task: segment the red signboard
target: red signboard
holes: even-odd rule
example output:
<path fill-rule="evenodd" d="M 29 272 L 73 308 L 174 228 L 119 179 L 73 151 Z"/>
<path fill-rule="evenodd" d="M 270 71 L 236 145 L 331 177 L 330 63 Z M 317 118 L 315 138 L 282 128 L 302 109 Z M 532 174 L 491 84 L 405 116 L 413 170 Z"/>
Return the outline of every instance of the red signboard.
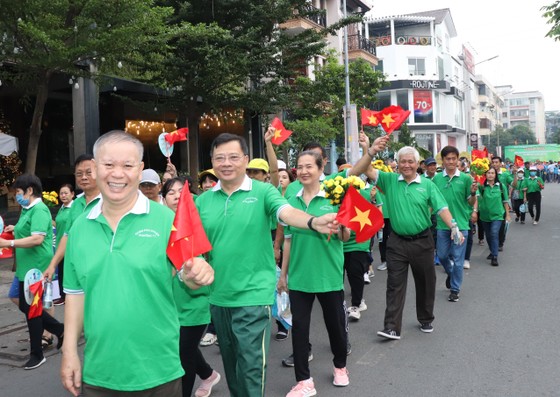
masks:
<path fill-rule="evenodd" d="M 413 90 L 413 103 L 415 119 L 416 122 L 432 122 L 433 105 L 432 98 L 432 91 L 428 90 Z"/>

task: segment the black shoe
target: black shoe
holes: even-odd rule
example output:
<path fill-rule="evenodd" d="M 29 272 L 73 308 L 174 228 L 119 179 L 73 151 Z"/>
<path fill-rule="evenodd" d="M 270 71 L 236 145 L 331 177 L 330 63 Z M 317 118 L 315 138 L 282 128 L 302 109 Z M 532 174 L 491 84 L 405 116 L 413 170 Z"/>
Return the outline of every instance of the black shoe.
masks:
<path fill-rule="evenodd" d="M 420 330 L 425 333 L 432 333 L 434 329 L 431 323 L 422 323 L 420 327 Z"/>
<path fill-rule="evenodd" d="M 64 333 L 62 333 L 57 339 L 57 347 L 56 345 L 57 350 L 60 350 L 63 344 L 64 337 Z"/>
<path fill-rule="evenodd" d="M 503 251 L 503 246 L 499 246 L 498 251 L 501 252 Z"/>
<path fill-rule="evenodd" d="M 384 337 L 388 339 L 396 340 L 400 340 L 400 333 L 395 330 L 394 330 L 386 328 L 381 331 L 378 331 L 377 334 L 379 336 Z"/>
<path fill-rule="evenodd" d="M 491 260 L 493 257 L 494 256 L 490 253 L 486 258 L 487 260 Z"/>
<path fill-rule="evenodd" d="M 499 266 L 498 262 L 497 257 L 492 257 L 491 261 L 491 265 L 494 266 Z"/>
<path fill-rule="evenodd" d="M 515 222 L 519 222 L 520 218 L 518 217 L 516 217 L 515 220 Z"/>
<path fill-rule="evenodd" d="M 458 302 L 459 300 L 459 298 L 458 293 L 457 293 L 453 291 L 449 294 L 448 301 L 453 302 Z"/>
<path fill-rule="evenodd" d="M 38 358 L 34 356 L 32 354 L 30 358 L 28 361 L 24 366 L 25 371 L 26 370 L 31 370 L 37 368 L 46 362 L 46 357 Z"/>
<path fill-rule="evenodd" d="M 294 357 L 292 353 L 290 356 L 282 360 L 282 365 L 286 367 L 294 367 Z M 308 362 L 312 361 L 314 357 L 313 356 L 311 349 L 309 352 L 308 361 Z"/>
<path fill-rule="evenodd" d="M 447 289 L 450 289 L 451 288 L 450 277 L 448 274 L 445 282 L 445 284 Z"/>
<path fill-rule="evenodd" d="M 275 338 L 275 340 L 279 341 L 283 341 L 287 339 L 288 337 L 288 331 L 286 330 L 280 330 L 276 333 Z"/>

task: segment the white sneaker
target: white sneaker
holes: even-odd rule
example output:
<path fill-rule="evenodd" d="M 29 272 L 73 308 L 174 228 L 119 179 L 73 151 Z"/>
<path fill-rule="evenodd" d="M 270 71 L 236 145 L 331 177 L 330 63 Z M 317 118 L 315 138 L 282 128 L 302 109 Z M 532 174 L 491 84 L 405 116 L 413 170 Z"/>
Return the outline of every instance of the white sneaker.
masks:
<path fill-rule="evenodd" d="M 366 311 L 368 307 L 367 308 L 367 304 L 366 304 L 364 299 L 362 299 L 360 304 L 358 308 L 358 309 L 361 313 L 361 311 Z"/>
<path fill-rule="evenodd" d="M 217 341 L 217 336 L 214 334 L 210 333 L 206 333 L 201 340 L 199 344 L 201 345 L 199 346 L 209 346 L 215 344 Z"/>
<path fill-rule="evenodd" d="M 386 262 L 382 262 L 377 268 L 377 270 L 378 270 L 382 271 L 387 270 L 387 264 Z"/>
<path fill-rule="evenodd" d="M 464 260 L 463 268 L 466 269 L 470 269 L 470 261 L 468 260 Z"/>
<path fill-rule="evenodd" d="M 371 270 L 369 270 L 368 273 L 367 273 L 370 278 L 373 278 L 375 275 L 373 269 Z"/>
<path fill-rule="evenodd" d="M 347 309 L 348 314 L 348 318 L 352 320 L 357 321 L 361 318 L 361 314 L 358 307 L 354 306 L 352 306 Z"/>
<path fill-rule="evenodd" d="M 537 221 L 533 221 L 533 225 L 537 225 L 539 223 Z"/>
<path fill-rule="evenodd" d="M 364 283 L 366 284 L 370 284 L 371 282 L 370 278 L 369 277 L 368 273 L 364 273 L 363 277 L 364 279 Z"/>

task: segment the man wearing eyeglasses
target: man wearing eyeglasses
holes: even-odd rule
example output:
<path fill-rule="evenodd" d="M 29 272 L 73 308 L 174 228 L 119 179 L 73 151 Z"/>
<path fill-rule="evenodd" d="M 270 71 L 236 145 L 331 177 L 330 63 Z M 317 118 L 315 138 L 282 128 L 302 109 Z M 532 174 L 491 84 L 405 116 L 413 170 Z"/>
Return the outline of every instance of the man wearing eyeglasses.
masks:
<path fill-rule="evenodd" d="M 444 169 L 442 173 L 437 174 L 433 179 L 434 184 L 438 187 L 448 204 L 450 212 L 454 215 L 456 225 L 466 241 L 470 228 L 469 222 L 473 208 L 476 202 L 477 184 L 470 175 L 462 172 L 458 169 L 458 163 L 459 153 L 458 149 L 452 146 L 447 146 L 442 149 L 441 153 Z M 451 237 L 452 230 L 439 218 L 436 226 L 437 236 L 436 248 L 439 259 L 447 274 L 446 287 L 451 291 L 447 301 L 458 302 L 463 279 L 464 259 L 467 245 L 465 240 L 462 244 L 454 244 Z"/>
<path fill-rule="evenodd" d="M 240 136 L 225 133 L 218 136 L 211 145 L 212 167 L 219 180 L 216 186 L 199 196 L 196 202 L 203 225 L 213 248 L 208 254 L 208 259 L 215 272 L 215 279 L 211 289 L 210 299 L 212 317 L 217 333 L 230 395 L 234 397 L 265 396 L 267 354 L 270 337 L 271 311 L 276 283 L 276 269 L 270 230 L 270 220 L 273 215 L 278 221 L 293 226 L 325 234 L 336 231 L 338 227 L 334 213 L 315 218 L 290 206 L 273 185 L 250 179 L 246 174 L 248 163 L 248 149 L 246 141 Z"/>
<path fill-rule="evenodd" d="M 75 178 L 76 186 L 84 192 L 74 200 L 70 209 L 69 218 L 66 230 L 57 230 L 59 242 L 57 250 L 44 274 L 45 279 L 51 280 L 56 270 L 57 266 L 60 266 L 59 273 L 63 266 L 63 260 L 66 250 L 67 234 L 74 222 L 80 215 L 93 207 L 99 200 L 101 196 L 93 171 L 94 163 L 92 154 L 82 154 L 75 160 Z M 65 300 L 58 300 L 56 304 L 63 304 Z M 65 296 L 60 285 L 61 297 Z"/>

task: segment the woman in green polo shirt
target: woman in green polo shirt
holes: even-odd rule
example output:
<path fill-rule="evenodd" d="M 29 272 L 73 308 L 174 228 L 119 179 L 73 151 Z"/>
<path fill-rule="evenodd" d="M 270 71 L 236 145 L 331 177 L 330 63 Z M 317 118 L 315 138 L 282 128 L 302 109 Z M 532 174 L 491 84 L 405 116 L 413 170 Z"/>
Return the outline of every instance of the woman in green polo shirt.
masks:
<path fill-rule="evenodd" d="M 59 238 L 56 238 L 55 245 L 55 253 L 58 248 L 61 239 L 68 230 L 68 226 L 71 222 L 71 218 L 70 211 L 73 201 L 75 195 L 73 186 L 70 184 L 63 184 L 59 191 L 59 196 L 61 204 L 62 204 L 55 218 L 56 234 Z M 65 301 L 65 295 L 63 291 L 64 261 L 62 258 L 62 260 L 57 268 L 58 276 L 58 282 L 60 293 L 60 297 L 54 301 L 54 305 L 63 305 Z"/>
<path fill-rule="evenodd" d="M 16 263 L 16 275 L 19 280 L 19 309 L 24 313 L 27 323 L 30 340 L 30 360 L 24 365 L 24 369 L 34 369 L 46 362 L 42 349 L 42 337 L 44 329 L 57 336 L 58 340 L 57 348 L 61 349 L 63 340 L 64 326 L 44 310 L 41 315 L 30 319 L 28 315 L 30 307 L 25 298 L 24 281 L 26 275 L 29 270 L 34 269 L 44 272 L 48 266 L 53 255 L 52 241 L 53 241 L 51 212 L 42 200 L 42 186 L 38 177 L 30 174 L 24 174 L 17 178 L 13 186 L 16 192 L 16 202 L 23 207 L 18 221 L 15 226 L 10 225 L 5 228 L 6 232 L 13 231 L 15 239 L 11 240 L 0 239 L 0 248 L 15 247 Z"/>
<path fill-rule="evenodd" d="M 498 266 L 498 257 L 499 235 L 500 228 L 505 216 L 506 222 L 510 222 L 509 207 L 509 199 L 506 186 L 502 184 L 498 181 L 496 169 L 490 168 L 486 173 L 486 179 L 483 185 L 479 185 L 479 193 L 478 204 L 479 216 L 485 231 L 487 242 L 491 252 L 487 259 L 491 260 L 492 266 Z"/>
<path fill-rule="evenodd" d="M 278 285 L 278 291 L 290 289 L 290 297 L 292 317 L 292 339 L 295 373 L 297 383 L 286 396 L 291 397 L 312 394 L 315 389 L 308 365 L 310 321 L 313 303 L 316 297 L 321 305 L 334 359 L 333 385 L 338 386 L 345 386 L 349 384 L 348 374 L 346 368 L 347 346 L 347 323 L 344 302 L 343 279 L 343 242 L 349 239 L 349 230 L 343 227 L 338 233 L 329 238 L 312 230 L 286 227 L 282 270 Z M 315 216 L 335 212 L 339 209 L 332 205 L 321 188 L 320 178 L 323 172 L 323 165 L 321 156 L 310 151 L 305 151 L 299 154 L 297 161 L 297 174 L 303 188 L 288 200 L 292 206 Z"/>
<path fill-rule="evenodd" d="M 190 397 L 196 376 L 200 377 L 202 381 L 195 393 L 195 397 L 203 397 L 210 396 L 213 386 L 219 382 L 221 377 L 219 373 L 213 370 L 204 358 L 198 346 L 201 338 L 210 320 L 210 313 L 208 297 L 209 292 L 208 287 L 202 287 L 193 291 L 175 276 L 173 286 L 174 297 L 178 312 L 180 326 L 180 358 L 185 374 L 182 378 L 182 392 L 184 397 Z M 187 179 L 180 177 L 175 177 L 166 181 L 161 190 L 164 203 L 176 213 L 179 199 Z"/>

